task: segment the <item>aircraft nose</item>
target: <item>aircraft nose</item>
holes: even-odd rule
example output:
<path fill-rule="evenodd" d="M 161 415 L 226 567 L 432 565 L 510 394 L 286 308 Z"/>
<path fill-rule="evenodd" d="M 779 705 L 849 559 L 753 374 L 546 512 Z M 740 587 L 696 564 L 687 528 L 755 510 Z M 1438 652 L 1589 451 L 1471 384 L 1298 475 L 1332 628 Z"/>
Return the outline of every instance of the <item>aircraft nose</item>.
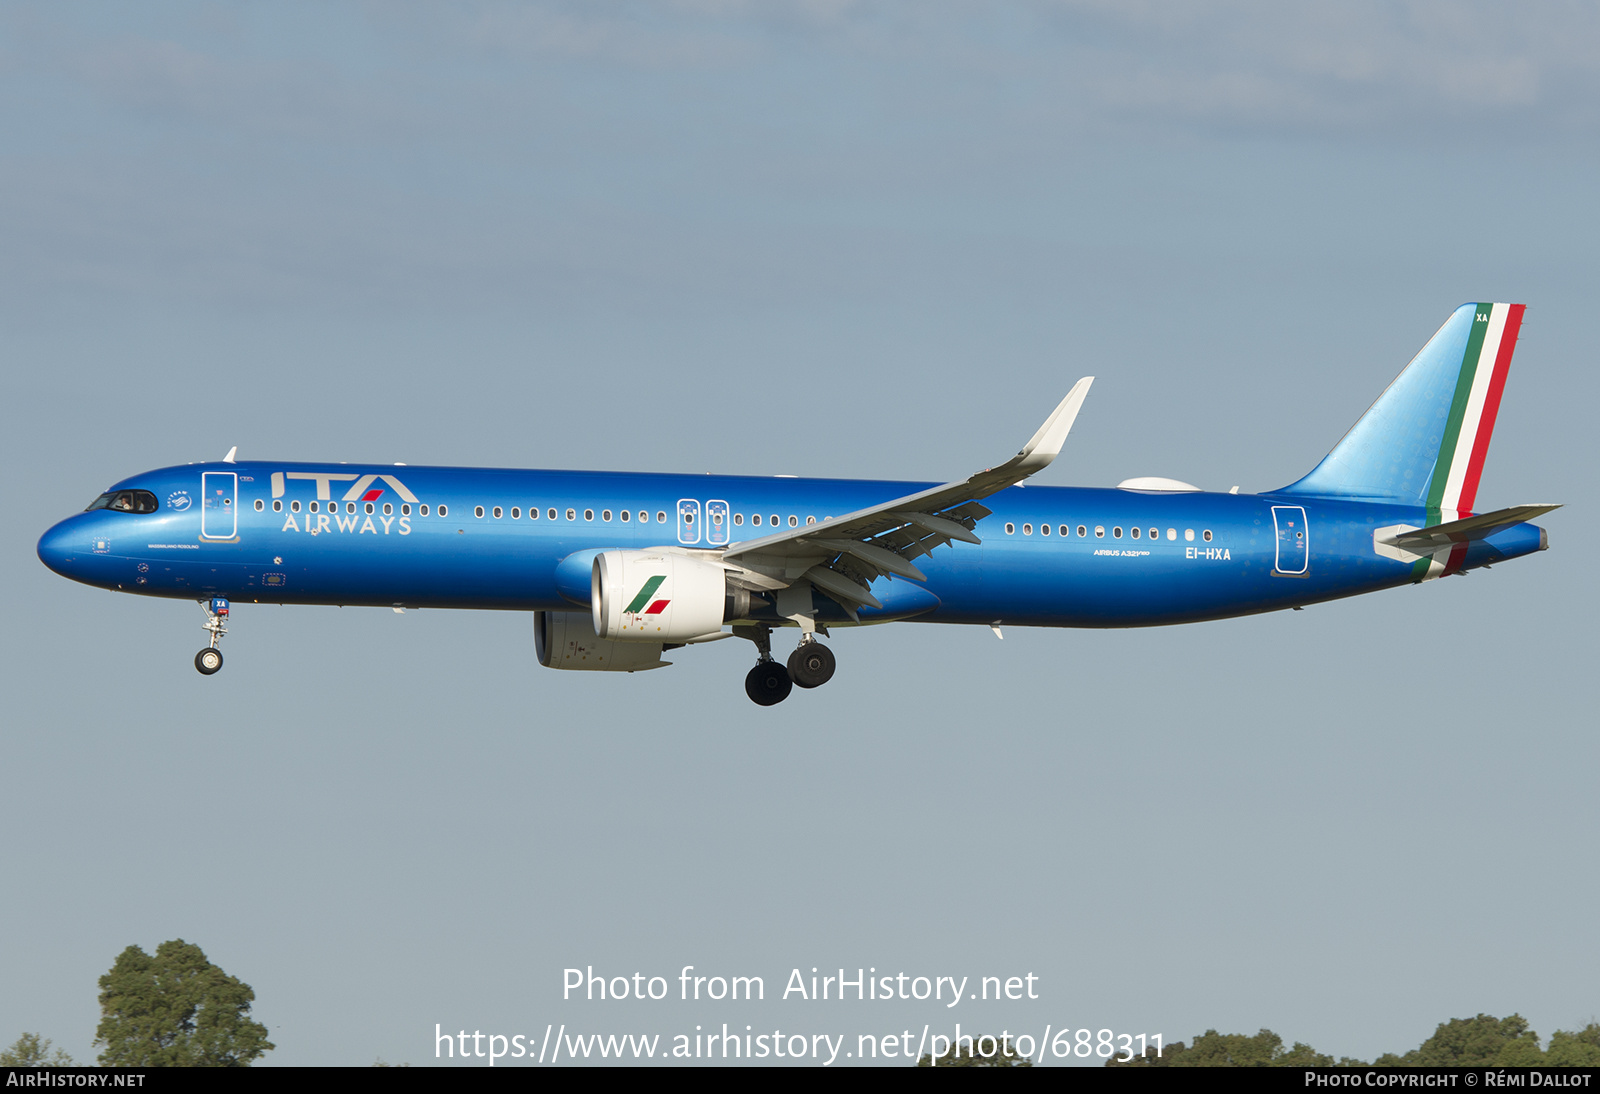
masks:
<path fill-rule="evenodd" d="M 37 554 L 41 561 L 53 571 L 64 576 L 72 576 L 71 569 L 75 553 L 73 542 L 73 518 L 68 518 L 49 529 L 40 539 L 37 546 Z"/>

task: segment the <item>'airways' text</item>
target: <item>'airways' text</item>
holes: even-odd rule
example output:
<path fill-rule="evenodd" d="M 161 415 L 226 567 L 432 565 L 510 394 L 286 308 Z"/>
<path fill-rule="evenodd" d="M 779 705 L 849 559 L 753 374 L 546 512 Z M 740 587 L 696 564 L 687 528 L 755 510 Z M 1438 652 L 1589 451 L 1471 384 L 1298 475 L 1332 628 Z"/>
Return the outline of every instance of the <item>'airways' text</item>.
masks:
<path fill-rule="evenodd" d="M 393 532 L 400 535 L 410 535 L 410 517 L 377 516 L 375 525 L 373 514 L 368 516 L 333 514 L 306 514 L 305 529 L 301 528 L 294 513 L 289 513 L 281 531 L 304 531 L 314 535 L 332 532 L 361 534 L 366 533 L 379 534 L 381 525 L 381 533 L 387 535 Z"/>

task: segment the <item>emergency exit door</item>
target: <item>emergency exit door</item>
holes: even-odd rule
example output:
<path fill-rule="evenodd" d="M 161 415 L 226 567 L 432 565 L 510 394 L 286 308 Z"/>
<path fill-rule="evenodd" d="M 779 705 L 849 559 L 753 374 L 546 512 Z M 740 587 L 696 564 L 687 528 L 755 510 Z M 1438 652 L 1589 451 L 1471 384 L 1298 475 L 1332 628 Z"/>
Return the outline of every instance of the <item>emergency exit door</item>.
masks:
<path fill-rule="evenodd" d="M 1308 573 L 1309 541 L 1305 511 L 1302 507 L 1274 506 L 1272 512 L 1277 535 L 1276 571 L 1283 574 L 1302 575 Z"/>
<path fill-rule="evenodd" d="M 204 472 L 202 476 L 201 537 L 208 539 L 234 539 L 237 532 L 236 496 L 237 492 L 237 473 L 225 472 Z"/>

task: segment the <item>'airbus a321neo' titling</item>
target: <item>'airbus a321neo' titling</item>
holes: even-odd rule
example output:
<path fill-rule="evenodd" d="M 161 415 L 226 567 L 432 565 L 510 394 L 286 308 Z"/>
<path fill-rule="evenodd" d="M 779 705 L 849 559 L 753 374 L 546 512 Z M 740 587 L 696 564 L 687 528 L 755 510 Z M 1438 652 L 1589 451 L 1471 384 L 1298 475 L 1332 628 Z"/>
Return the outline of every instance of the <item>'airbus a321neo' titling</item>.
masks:
<path fill-rule="evenodd" d="M 1207 492 L 1168 478 L 1129 479 L 1113 489 L 1021 487 L 1058 454 L 1093 380 L 1081 379 L 1018 454 L 1000 466 L 948 483 L 236 461 L 170 467 L 126 478 L 44 534 L 37 552 L 49 569 L 90 586 L 201 603 L 211 640 L 194 658 L 200 673 L 215 674 L 232 602 L 532 611 L 538 662 L 553 669 L 628 672 L 663 667 L 663 652 L 730 637 L 750 640 L 759 655 L 744 684 L 753 701 L 768 706 L 832 678 L 836 657 L 820 640 L 836 628 L 899 621 L 1009 626 L 1122 627 L 1187 623 L 1291 608 L 1464 572 L 1547 548 L 1546 532 L 1528 521 L 1558 506 L 1526 504 L 1477 514 L 1476 495 L 1524 307 L 1473 302 L 1459 307 L 1387 390 L 1315 469 L 1287 487 L 1255 495 Z M 773 657 L 772 633 L 795 627 L 800 641 L 785 663 Z"/>

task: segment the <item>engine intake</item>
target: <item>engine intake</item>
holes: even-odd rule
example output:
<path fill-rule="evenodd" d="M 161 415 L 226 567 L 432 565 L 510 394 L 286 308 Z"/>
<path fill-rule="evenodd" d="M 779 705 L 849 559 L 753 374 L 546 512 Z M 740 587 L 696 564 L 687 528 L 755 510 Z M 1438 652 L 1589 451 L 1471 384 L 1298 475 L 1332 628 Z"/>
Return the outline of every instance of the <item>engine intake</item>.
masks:
<path fill-rule="evenodd" d="M 620 642 L 682 643 L 719 632 L 723 622 L 744 617 L 750 610 L 751 596 L 746 590 L 729 587 L 725 571 L 716 564 L 697 557 L 666 552 L 615 550 L 596 555 L 591 571 L 591 607 L 594 632 L 599 639 Z"/>

